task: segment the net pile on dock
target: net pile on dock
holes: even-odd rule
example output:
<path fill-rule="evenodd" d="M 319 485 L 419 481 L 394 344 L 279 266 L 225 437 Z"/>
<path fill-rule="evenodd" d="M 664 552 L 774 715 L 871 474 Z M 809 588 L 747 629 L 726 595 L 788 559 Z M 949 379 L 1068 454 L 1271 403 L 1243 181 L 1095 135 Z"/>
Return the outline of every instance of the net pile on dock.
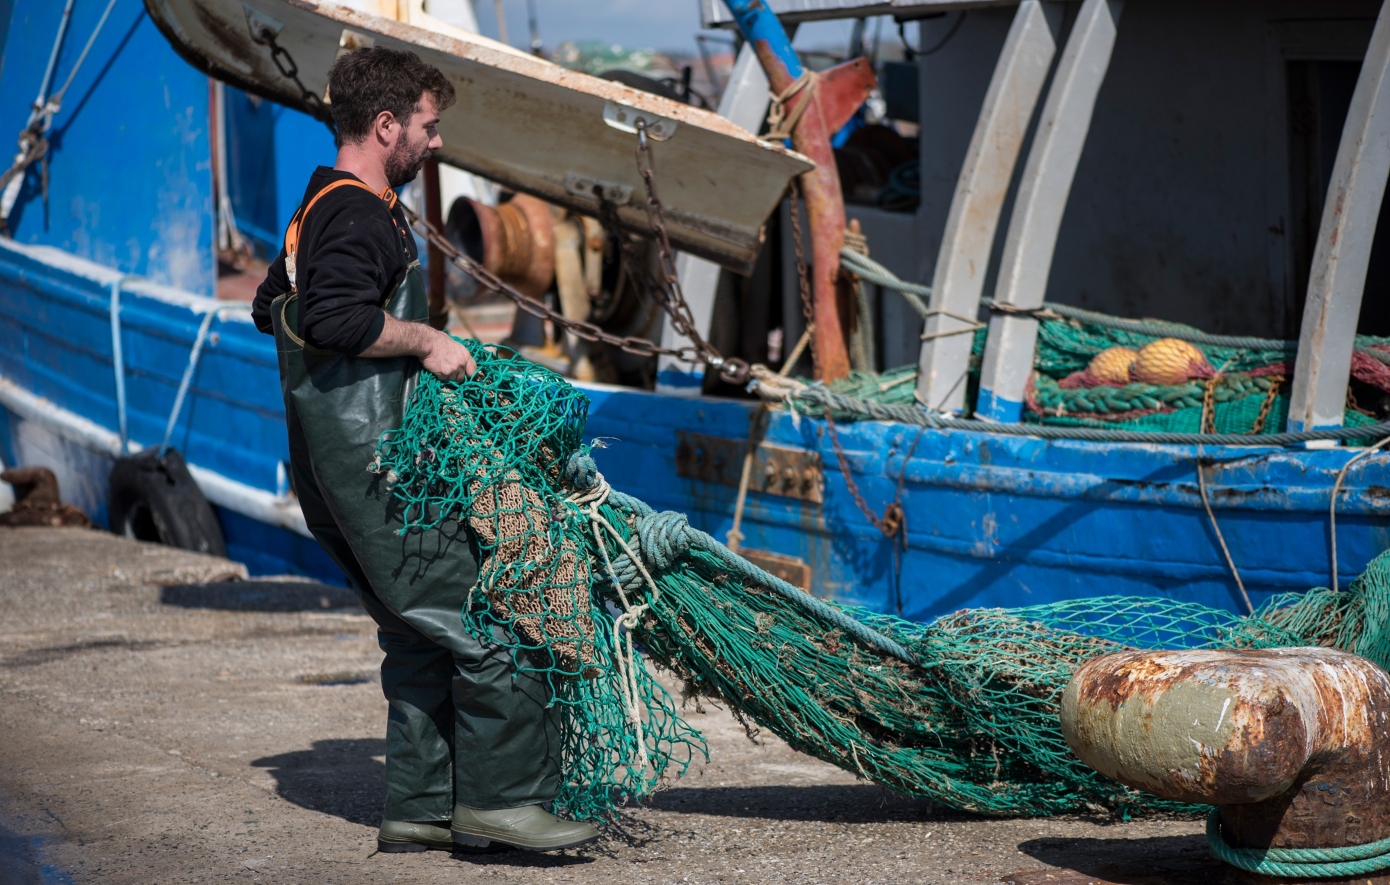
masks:
<path fill-rule="evenodd" d="M 625 802 L 647 795 L 705 751 L 701 735 L 681 719 L 676 704 L 642 662 L 645 657 L 677 674 L 689 694 L 722 700 L 749 728 L 764 727 L 800 750 L 910 796 L 926 797 L 960 809 L 995 815 L 1038 815 L 1102 809 L 1124 814 L 1179 806 L 1110 781 L 1079 762 L 1064 745 L 1057 714 L 1060 694 L 1076 664 L 1118 648 L 1276 647 L 1326 643 L 1350 648 L 1385 666 L 1389 644 L 1377 625 L 1390 624 L 1390 560 L 1377 560 L 1351 589 L 1329 598 L 1327 590 L 1273 603 L 1252 617 L 1155 598 L 1096 598 L 1028 608 L 966 610 L 926 625 L 817 600 L 743 560 L 674 513 L 655 513 L 641 501 L 606 486 L 582 442 L 588 400 L 560 377 L 525 360 L 504 358 L 468 341 L 480 369 L 474 380 L 454 384 L 423 373 L 402 427 L 383 437 L 375 469 L 403 502 L 407 534 L 467 520 L 477 536 L 485 561 L 463 618 L 482 637 L 506 633 L 518 665 L 546 674 L 563 715 L 565 787 L 556 804 L 575 817 L 605 818 Z"/>

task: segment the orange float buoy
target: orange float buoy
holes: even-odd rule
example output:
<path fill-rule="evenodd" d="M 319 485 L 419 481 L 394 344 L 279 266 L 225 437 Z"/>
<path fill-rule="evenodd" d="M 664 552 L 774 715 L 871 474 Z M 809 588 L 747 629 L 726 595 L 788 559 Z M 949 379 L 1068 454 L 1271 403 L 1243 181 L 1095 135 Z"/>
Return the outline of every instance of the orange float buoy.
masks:
<path fill-rule="evenodd" d="M 1138 355 L 1137 351 L 1128 347 L 1114 346 L 1101 351 L 1092 359 L 1087 368 L 1087 373 L 1097 379 L 1109 383 L 1122 385 L 1130 382 L 1130 370 Z"/>
<path fill-rule="evenodd" d="M 1130 378 L 1136 382 L 1158 385 L 1174 385 L 1183 383 L 1193 378 L 1210 374 L 1210 367 L 1203 353 L 1191 343 L 1175 338 L 1165 338 L 1151 342 L 1139 350 L 1136 358 L 1130 368 Z"/>

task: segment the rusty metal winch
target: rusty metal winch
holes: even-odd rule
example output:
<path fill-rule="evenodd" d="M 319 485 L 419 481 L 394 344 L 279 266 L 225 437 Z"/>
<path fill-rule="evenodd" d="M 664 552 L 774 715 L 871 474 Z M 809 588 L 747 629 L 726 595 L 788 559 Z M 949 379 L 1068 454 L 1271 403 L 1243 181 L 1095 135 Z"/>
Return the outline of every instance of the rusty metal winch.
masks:
<path fill-rule="evenodd" d="M 1215 857 L 1252 874 L 1302 881 L 1390 882 L 1390 719 L 1390 680 L 1376 665 L 1356 655 L 1324 647 L 1268 650 L 1123 651 L 1099 657 L 1079 667 L 1064 692 L 1061 709 L 1062 729 L 1069 746 L 1084 762 L 1121 783 L 1168 798 L 1217 806 L 1208 821 L 1208 840 Z"/>

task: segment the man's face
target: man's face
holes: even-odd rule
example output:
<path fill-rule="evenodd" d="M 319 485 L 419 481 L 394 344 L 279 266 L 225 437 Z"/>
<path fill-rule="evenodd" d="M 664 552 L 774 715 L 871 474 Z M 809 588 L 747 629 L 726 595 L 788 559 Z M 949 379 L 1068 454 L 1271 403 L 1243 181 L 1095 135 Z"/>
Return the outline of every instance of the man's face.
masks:
<path fill-rule="evenodd" d="M 401 186 L 415 179 L 434 150 L 440 149 L 443 143 L 436 128 L 440 118 L 434 97 L 428 91 L 422 95 L 415 111 L 402 126 L 396 144 L 386 161 L 385 170 L 388 181 L 393 188 Z"/>

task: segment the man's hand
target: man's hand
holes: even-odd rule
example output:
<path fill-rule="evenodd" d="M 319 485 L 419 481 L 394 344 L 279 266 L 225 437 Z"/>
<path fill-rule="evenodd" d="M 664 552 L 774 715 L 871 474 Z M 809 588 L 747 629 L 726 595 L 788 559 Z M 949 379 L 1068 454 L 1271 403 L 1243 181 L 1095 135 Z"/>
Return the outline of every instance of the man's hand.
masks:
<path fill-rule="evenodd" d="M 372 358 L 412 355 L 420 359 L 424 368 L 444 380 L 459 381 L 467 380 L 476 370 L 476 364 L 468 350 L 459 342 L 444 332 L 436 330 L 425 324 L 398 320 L 387 314 L 379 337 L 361 352 L 360 356 Z"/>
<path fill-rule="evenodd" d="M 464 345 L 443 331 L 435 332 L 433 345 L 429 351 L 420 357 L 424 368 L 444 380 L 457 381 L 464 381 L 473 375 L 477 368 L 474 359 Z"/>

